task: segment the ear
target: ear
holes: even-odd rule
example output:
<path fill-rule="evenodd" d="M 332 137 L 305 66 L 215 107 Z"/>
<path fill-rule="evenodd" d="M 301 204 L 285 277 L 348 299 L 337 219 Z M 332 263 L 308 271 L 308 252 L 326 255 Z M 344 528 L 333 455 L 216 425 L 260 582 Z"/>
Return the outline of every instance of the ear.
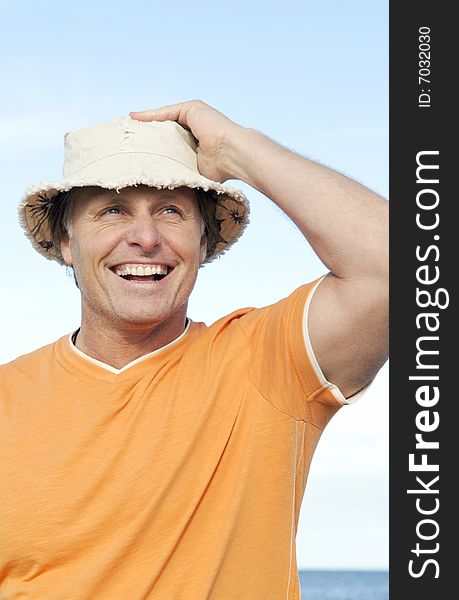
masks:
<path fill-rule="evenodd" d="M 201 237 L 200 244 L 200 264 L 202 265 L 206 257 L 207 251 L 207 238 L 206 233 L 203 233 Z"/>
<path fill-rule="evenodd" d="M 73 262 L 72 255 L 70 247 L 70 243 L 68 235 L 64 235 L 60 242 L 60 250 L 64 260 L 67 266 L 72 266 Z"/>

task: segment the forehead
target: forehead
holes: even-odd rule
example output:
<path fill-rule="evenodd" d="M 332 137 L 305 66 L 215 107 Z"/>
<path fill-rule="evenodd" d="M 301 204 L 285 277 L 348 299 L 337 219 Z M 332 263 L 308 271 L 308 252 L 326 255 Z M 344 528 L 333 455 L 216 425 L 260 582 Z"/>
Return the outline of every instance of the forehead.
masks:
<path fill-rule="evenodd" d="M 143 185 L 126 187 L 118 190 L 90 186 L 83 188 L 75 188 L 74 199 L 78 201 L 84 201 L 85 204 L 97 202 L 103 202 L 107 200 L 113 200 L 134 202 L 147 199 L 150 200 L 173 199 L 184 201 L 197 201 L 197 191 L 194 189 L 183 187 L 176 188 L 171 190 L 166 188 L 158 189 Z"/>

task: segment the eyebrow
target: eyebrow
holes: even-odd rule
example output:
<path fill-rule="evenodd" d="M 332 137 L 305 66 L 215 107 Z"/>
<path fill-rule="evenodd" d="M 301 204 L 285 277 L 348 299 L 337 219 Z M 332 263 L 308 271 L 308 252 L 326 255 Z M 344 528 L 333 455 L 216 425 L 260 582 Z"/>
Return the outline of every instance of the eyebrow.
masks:
<path fill-rule="evenodd" d="M 123 188 L 118 192 L 115 190 L 110 190 L 106 189 L 107 194 L 95 195 L 92 199 L 92 203 L 94 210 L 98 210 L 102 206 L 111 205 L 109 204 L 118 205 L 130 204 L 137 201 L 132 198 L 130 198 L 123 192 Z M 156 202 L 159 203 L 172 201 L 172 202 L 177 203 L 184 207 L 189 206 L 191 202 L 193 202 L 192 198 L 186 195 L 177 194 L 175 189 L 159 189 L 159 193 L 156 197 Z M 89 202 L 88 204 L 88 210 L 89 208 Z"/>

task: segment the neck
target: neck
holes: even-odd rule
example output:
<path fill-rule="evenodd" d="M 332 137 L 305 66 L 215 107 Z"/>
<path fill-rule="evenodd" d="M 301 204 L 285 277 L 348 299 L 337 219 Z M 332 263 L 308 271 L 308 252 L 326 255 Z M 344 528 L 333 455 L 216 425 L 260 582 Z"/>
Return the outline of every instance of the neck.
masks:
<path fill-rule="evenodd" d="M 82 325 L 74 342 L 78 349 L 89 356 L 117 369 L 121 369 L 131 362 L 170 343 L 182 334 L 186 325 L 186 318 L 184 314 L 181 318 L 177 318 L 170 322 L 153 325 L 144 328 L 138 327 L 105 327 L 99 323 L 95 326 L 83 320 Z"/>

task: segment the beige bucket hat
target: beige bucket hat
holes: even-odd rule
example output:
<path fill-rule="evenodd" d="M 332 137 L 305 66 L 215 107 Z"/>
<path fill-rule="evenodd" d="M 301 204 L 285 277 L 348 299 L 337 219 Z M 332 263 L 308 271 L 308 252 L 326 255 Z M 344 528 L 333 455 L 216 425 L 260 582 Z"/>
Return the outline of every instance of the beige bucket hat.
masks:
<path fill-rule="evenodd" d="M 174 121 L 160 121 L 142 122 L 123 115 L 114 118 L 110 121 L 87 128 L 69 132 L 64 135 L 65 155 L 63 170 L 63 181 L 43 183 L 28 188 L 19 205 L 19 220 L 33 246 L 41 255 L 65 265 L 60 249 L 53 244 L 49 221 L 50 209 L 57 194 L 77 187 L 94 186 L 117 190 L 130 186 L 145 185 L 152 187 L 173 189 L 182 186 L 204 190 L 213 198 L 216 204 L 215 217 L 219 231 L 219 238 L 212 254 L 205 259 L 209 262 L 226 251 L 240 236 L 248 223 L 249 205 L 244 193 L 227 185 L 208 179 L 200 174 L 197 167 L 196 141 L 192 134 Z"/>

